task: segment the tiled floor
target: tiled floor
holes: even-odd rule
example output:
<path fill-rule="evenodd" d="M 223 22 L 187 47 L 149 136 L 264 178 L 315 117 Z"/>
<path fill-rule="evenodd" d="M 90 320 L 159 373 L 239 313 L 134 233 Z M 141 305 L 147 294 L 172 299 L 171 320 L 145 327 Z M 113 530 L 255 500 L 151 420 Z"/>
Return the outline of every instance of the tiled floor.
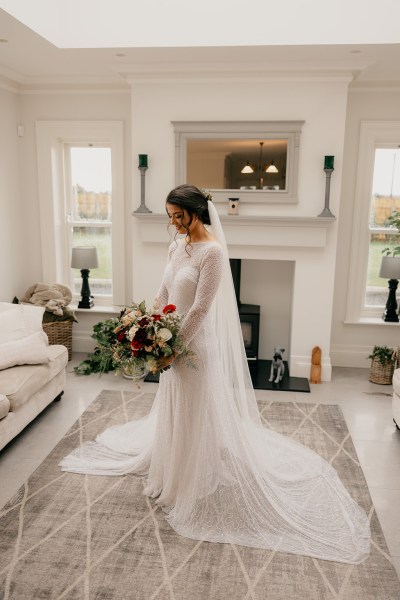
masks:
<path fill-rule="evenodd" d="M 400 433 L 394 426 L 391 409 L 391 386 L 374 385 L 368 381 L 369 369 L 334 368 L 332 382 L 311 386 L 311 394 L 257 390 L 257 397 L 285 401 L 333 403 L 341 406 L 354 443 L 397 571 L 400 577 Z M 78 377 L 73 372 L 73 366 L 85 356 L 76 354 L 68 365 L 67 385 L 61 402 L 53 403 L 13 441 L 0 454 L 0 508 L 15 493 L 27 478 L 37 467 L 85 409 L 96 397 L 102 389 L 129 389 L 130 382 L 112 373 L 100 376 Z M 141 388 L 147 390 L 156 389 L 158 384 L 144 383 Z"/>

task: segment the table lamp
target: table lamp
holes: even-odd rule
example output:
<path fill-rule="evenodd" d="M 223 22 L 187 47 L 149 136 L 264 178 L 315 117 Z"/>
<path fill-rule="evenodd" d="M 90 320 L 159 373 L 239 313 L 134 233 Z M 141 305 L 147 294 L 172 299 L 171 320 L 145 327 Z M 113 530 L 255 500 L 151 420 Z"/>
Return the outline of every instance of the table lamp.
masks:
<path fill-rule="evenodd" d="M 397 312 L 397 308 L 396 291 L 400 277 L 400 257 L 396 256 L 384 256 L 382 259 L 379 276 L 388 280 L 389 293 L 384 314 L 383 315 L 384 321 L 389 322 L 399 322 L 399 318 Z"/>
<path fill-rule="evenodd" d="M 73 247 L 72 252 L 71 267 L 73 268 L 80 269 L 82 278 L 81 299 L 78 305 L 78 308 L 90 309 L 94 306 L 93 297 L 91 294 L 89 284 L 89 275 L 90 269 L 98 267 L 98 259 L 96 247 Z"/>

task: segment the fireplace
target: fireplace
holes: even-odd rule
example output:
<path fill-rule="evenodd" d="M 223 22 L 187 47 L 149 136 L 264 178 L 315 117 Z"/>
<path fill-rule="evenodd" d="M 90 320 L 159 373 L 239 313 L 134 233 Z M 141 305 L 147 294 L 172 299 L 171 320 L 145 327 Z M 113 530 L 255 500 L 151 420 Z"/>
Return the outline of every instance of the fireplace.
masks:
<path fill-rule="evenodd" d="M 259 349 L 260 308 L 260 305 L 248 304 L 242 303 L 240 297 L 241 265 L 241 259 L 230 259 L 230 262 L 238 309 L 245 349 L 250 371 L 253 372 L 257 370 L 257 365 Z"/>
<path fill-rule="evenodd" d="M 242 296 L 239 300 L 262 304 L 263 316 L 260 327 L 258 362 L 272 355 L 273 347 L 285 342 L 287 360 L 292 377 L 309 377 L 311 361 L 310 350 L 317 344 L 322 350 L 322 381 L 331 381 L 331 370 L 330 349 L 332 325 L 332 306 L 337 230 L 335 219 L 307 216 L 305 206 L 275 208 L 260 206 L 254 207 L 244 204 L 239 215 L 220 215 L 231 256 L 242 259 Z M 135 277 L 143 283 L 143 296 L 154 297 L 153 285 L 148 277 L 148 261 L 141 260 L 151 247 L 156 253 L 161 274 L 164 266 L 165 250 L 167 243 L 165 228 L 165 213 L 135 214 L 134 257 Z M 258 266 L 269 262 L 276 263 L 271 271 Z M 276 290 L 274 282 L 277 275 L 279 280 L 278 293 L 269 294 L 271 289 Z M 283 279 L 276 267 L 277 263 L 282 263 Z M 222 203 L 218 208 L 221 214 L 226 207 Z M 246 297 L 247 285 L 252 285 L 247 291 L 253 295 Z M 257 279 L 252 281 L 253 272 L 257 272 Z M 268 294 L 272 302 L 265 302 Z M 247 261 L 253 261 L 247 269 Z M 283 294 L 280 300 L 279 291 Z"/>

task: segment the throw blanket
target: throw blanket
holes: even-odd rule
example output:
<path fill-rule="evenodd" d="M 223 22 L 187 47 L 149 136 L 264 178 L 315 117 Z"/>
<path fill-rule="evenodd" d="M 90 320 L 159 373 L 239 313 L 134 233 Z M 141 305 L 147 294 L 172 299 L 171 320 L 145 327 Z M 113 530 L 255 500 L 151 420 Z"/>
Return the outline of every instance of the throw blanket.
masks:
<path fill-rule="evenodd" d="M 54 284 L 36 283 L 29 288 L 21 300 L 22 303 L 29 303 L 40 306 L 44 306 L 46 311 L 52 312 L 56 315 L 61 316 L 63 315 L 63 308 L 71 302 L 72 298 L 72 294 L 69 287 L 61 284 Z"/>

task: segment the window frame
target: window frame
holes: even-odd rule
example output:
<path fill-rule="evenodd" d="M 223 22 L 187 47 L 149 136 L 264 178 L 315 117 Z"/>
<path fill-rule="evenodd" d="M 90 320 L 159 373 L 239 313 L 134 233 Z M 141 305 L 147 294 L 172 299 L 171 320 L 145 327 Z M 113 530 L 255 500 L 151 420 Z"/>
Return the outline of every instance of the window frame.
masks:
<path fill-rule="evenodd" d="M 42 246 L 42 261 L 43 281 L 56 282 L 70 285 L 70 250 L 67 232 L 69 221 L 67 198 L 70 193 L 69 187 L 68 170 L 65 161 L 65 147 L 91 144 L 111 147 L 112 195 L 112 274 L 113 296 L 96 296 L 96 306 L 122 305 L 125 300 L 124 203 L 123 142 L 123 121 L 36 121 L 36 141 L 37 145 L 41 240 Z"/>
<path fill-rule="evenodd" d="M 358 322 L 365 318 L 382 318 L 382 306 L 370 307 L 365 306 L 365 298 L 367 279 L 368 260 L 371 231 L 369 225 L 375 157 L 375 150 L 381 148 L 399 147 L 400 141 L 400 121 L 361 121 L 360 128 L 358 161 L 357 168 L 352 235 L 352 244 L 350 260 L 349 279 L 346 309 L 346 322 Z"/>
<path fill-rule="evenodd" d="M 97 222 L 73 220 L 73 205 L 74 201 L 71 183 L 72 176 L 71 159 L 71 152 L 72 148 L 86 148 L 89 146 L 95 148 L 106 148 L 110 149 L 112 159 L 112 149 L 109 144 L 101 143 L 80 144 L 76 143 L 63 143 L 63 150 L 64 171 L 65 189 L 66 223 L 67 256 L 72 255 L 72 234 L 68 234 L 68 230 L 75 227 L 110 228 L 111 234 L 111 244 L 113 239 L 113 232 L 112 221 L 95 221 Z M 96 304 L 113 304 L 113 293 L 109 294 L 96 295 Z M 72 291 L 74 302 L 79 302 L 80 298 L 80 294 L 74 293 L 73 269 L 69 268 L 68 283 Z M 115 251 L 112 244 L 112 256 Z M 113 276 L 111 281 L 113 285 Z M 112 189 L 111 191 L 111 199 L 112 197 Z"/>

